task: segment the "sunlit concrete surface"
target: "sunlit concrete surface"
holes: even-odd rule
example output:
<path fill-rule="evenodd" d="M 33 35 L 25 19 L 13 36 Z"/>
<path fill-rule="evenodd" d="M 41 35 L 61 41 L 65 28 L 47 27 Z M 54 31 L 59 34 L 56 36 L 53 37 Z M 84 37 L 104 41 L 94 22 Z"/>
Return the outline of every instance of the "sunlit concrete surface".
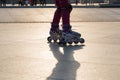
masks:
<path fill-rule="evenodd" d="M 19 22 L 17 23 L 22 22 L 51 22 L 55 9 L 56 8 L 0 8 L 0 22 Z M 71 14 L 71 21 L 74 22 L 107 22 L 105 21 L 114 22 L 119 21 L 120 23 L 120 9 L 118 8 L 74 8 Z"/>
<path fill-rule="evenodd" d="M 83 22 L 81 23 L 72 23 L 73 25 L 73 30 L 80 32 L 85 39 L 86 40 L 85 44 L 81 45 L 74 45 L 62 47 L 56 44 L 48 43 L 47 42 L 46 38 L 47 38 L 49 34 L 48 33 L 50 24 L 48 23 L 18 23 L 4 24 L 6 23 L 0 24 L 0 80 L 116 80 L 120 79 L 120 31 L 120 23 L 118 22 Z"/>
<path fill-rule="evenodd" d="M 57 44 L 51 43 L 47 43 L 47 38 L 49 35 L 49 31 L 52 14 L 54 11 L 54 9 L 51 9 L 51 12 L 49 11 L 51 15 L 47 15 L 49 14 L 43 12 L 39 13 L 36 9 L 24 9 L 24 14 L 19 14 L 19 9 L 13 10 L 17 13 L 16 14 L 12 13 L 12 10 L 13 9 L 6 9 L 9 12 L 4 12 L 5 9 L 4 9 L 0 9 L 1 16 L 0 21 L 4 23 L 0 23 L 0 80 L 119 80 L 120 78 L 120 28 L 119 15 L 120 17 L 119 9 L 107 9 L 111 11 L 110 15 L 106 15 L 107 13 L 103 11 L 102 10 L 101 8 L 100 10 L 94 9 L 98 11 L 100 11 L 95 13 L 95 17 L 100 12 L 106 14 L 104 15 L 108 18 L 101 17 L 101 19 L 93 17 L 97 21 L 93 21 L 92 22 L 90 18 L 88 22 L 85 18 L 86 23 L 78 20 L 86 16 L 79 17 L 82 15 L 78 16 L 73 10 L 72 17 L 71 21 L 72 19 L 71 25 L 73 26 L 72 29 L 82 34 L 82 37 L 85 38 L 86 42 L 84 44 L 80 44 L 76 45 L 75 44 L 69 45 L 62 47 Z M 87 9 L 84 9 L 82 7 L 80 13 L 86 13 L 87 15 Z M 26 17 L 27 16 L 22 17 L 21 15 L 25 14 L 29 16 L 32 16 L 32 18 Z M 33 13 L 30 11 L 33 10 L 36 15 L 33 19 Z M 107 17 L 108 16 L 116 16 L 109 19 L 111 19 L 111 21 L 107 20 L 110 17 Z M 88 9 L 88 13 L 90 10 L 93 15 L 92 10 L 94 11 L 93 9 Z M 35 23 L 34 24 L 34 20 L 38 20 L 36 18 L 40 19 Z M 5 23 L 6 22 L 12 22 L 13 19 L 13 23 Z M 20 15 L 19 19 L 18 20 L 18 15 Z M 74 19 L 73 16 L 77 16 Z M 101 21 L 105 19 L 106 21 Z M 28 23 L 23 23 L 26 21 Z M 43 9 L 39 9 L 39 11 L 41 10 Z M 15 17 L 14 19 L 14 15 L 16 15 Z M 45 11 L 47 11 L 46 8 Z M 11 12 L 12 14 L 10 15 Z"/>

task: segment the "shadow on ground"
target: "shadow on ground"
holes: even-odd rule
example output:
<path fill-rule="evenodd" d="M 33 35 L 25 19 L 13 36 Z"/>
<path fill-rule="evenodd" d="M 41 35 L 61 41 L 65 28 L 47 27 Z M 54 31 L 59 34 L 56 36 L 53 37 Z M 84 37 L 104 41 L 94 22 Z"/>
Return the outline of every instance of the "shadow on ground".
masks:
<path fill-rule="evenodd" d="M 46 79 L 49 80 L 76 80 L 76 74 L 77 70 L 80 66 L 80 63 L 75 60 L 73 55 L 75 50 L 83 49 L 83 46 L 85 45 L 77 45 L 71 46 L 73 45 L 65 46 L 63 48 L 63 54 L 60 50 L 60 46 L 58 45 L 53 44 L 55 43 L 50 43 L 50 46 L 49 44 L 50 49 L 52 52 L 54 56 L 57 60 L 58 61 L 55 67 L 52 72 L 52 74 Z"/>

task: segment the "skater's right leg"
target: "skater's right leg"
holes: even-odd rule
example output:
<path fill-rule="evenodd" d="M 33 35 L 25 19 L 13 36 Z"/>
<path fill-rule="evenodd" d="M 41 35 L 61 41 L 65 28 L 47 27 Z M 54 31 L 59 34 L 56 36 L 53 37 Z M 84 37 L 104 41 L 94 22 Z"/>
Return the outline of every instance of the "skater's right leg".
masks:
<path fill-rule="evenodd" d="M 61 31 L 59 29 L 59 24 L 61 16 L 61 10 L 58 8 L 57 8 L 54 14 L 53 20 L 51 24 L 50 32 L 48 33 L 50 33 L 50 37 L 48 37 L 48 41 L 51 42 L 51 40 L 55 40 L 53 41 L 55 42 L 59 39 Z"/>
<path fill-rule="evenodd" d="M 59 29 L 59 24 L 61 16 L 61 9 L 57 8 L 54 14 L 53 21 L 52 20 L 50 31 L 55 32 L 57 32 Z"/>

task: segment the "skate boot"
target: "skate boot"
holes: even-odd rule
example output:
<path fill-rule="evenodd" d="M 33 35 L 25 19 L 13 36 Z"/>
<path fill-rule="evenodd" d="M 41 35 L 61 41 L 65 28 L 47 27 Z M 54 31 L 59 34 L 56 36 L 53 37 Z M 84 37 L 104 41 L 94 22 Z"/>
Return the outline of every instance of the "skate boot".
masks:
<path fill-rule="evenodd" d="M 80 41 L 80 43 L 84 43 L 85 41 L 82 37 L 81 39 L 81 34 L 77 32 L 71 30 L 71 26 L 69 29 L 65 29 L 68 27 L 65 26 L 65 28 L 63 26 L 62 36 L 60 38 L 59 44 L 67 45 L 66 44 L 66 43 L 71 44 L 74 42 L 76 44 L 78 44 Z"/>
<path fill-rule="evenodd" d="M 47 38 L 48 42 L 53 42 L 51 41 L 56 42 L 58 41 L 56 40 L 59 40 L 61 32 L 61 30 L 59 30 L 59 25 L 52 24 L 52 26 L 49 33 L 51 35 Z"/>

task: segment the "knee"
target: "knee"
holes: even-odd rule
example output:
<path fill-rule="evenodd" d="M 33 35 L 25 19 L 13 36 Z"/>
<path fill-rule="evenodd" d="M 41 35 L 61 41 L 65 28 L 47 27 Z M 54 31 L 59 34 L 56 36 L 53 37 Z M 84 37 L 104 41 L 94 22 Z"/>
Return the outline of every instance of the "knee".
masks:
<path fill-rule="evenodd" d="M 72 9 L 72 5 L 69 5 L 65 8 L 70 12 L 71 12 L 73 8 Z"/>

